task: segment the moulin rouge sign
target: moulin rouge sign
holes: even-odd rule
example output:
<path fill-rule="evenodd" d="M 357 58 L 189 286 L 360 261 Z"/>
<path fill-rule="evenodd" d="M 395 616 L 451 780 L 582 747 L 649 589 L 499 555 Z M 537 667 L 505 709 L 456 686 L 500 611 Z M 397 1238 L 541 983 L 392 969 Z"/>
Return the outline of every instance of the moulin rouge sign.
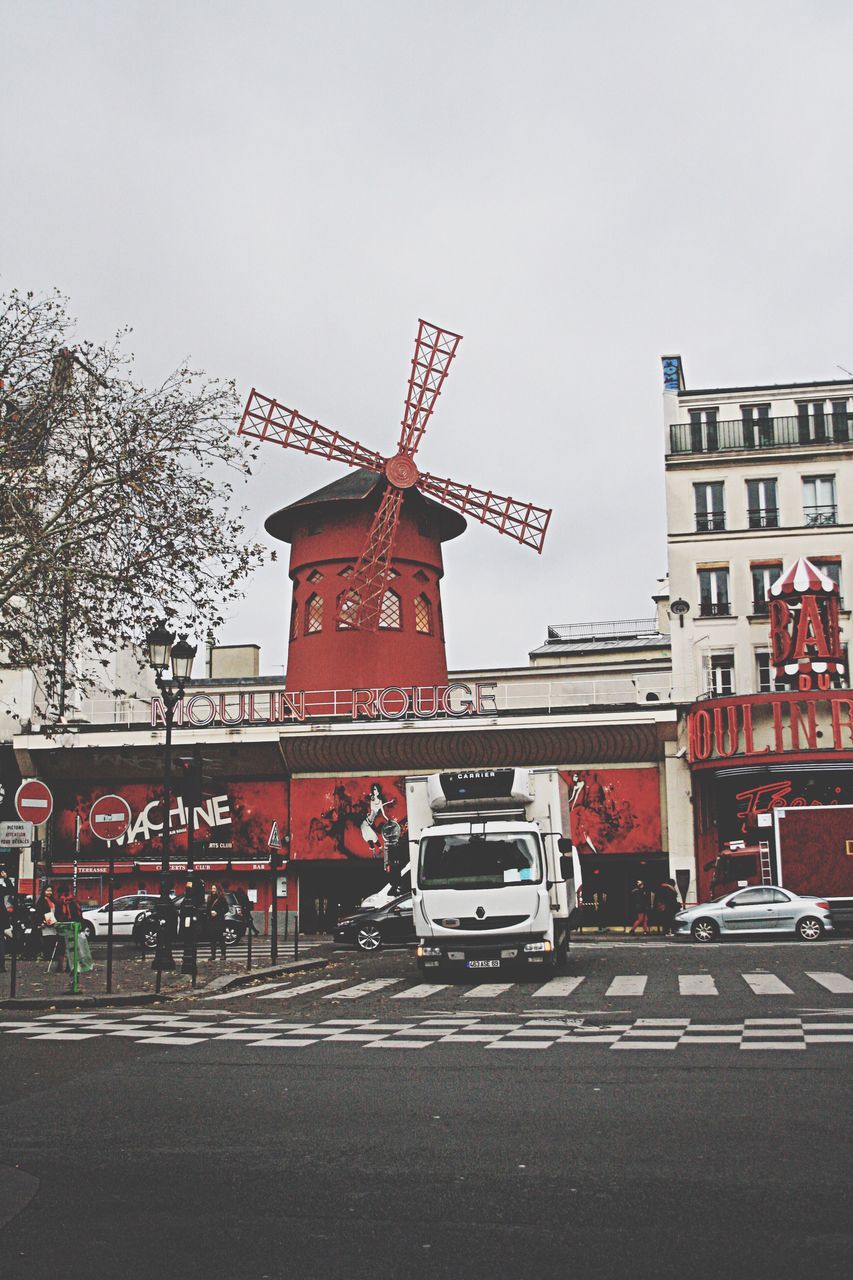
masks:
<path fill-rule="evenodd" d="M 472 684 L 457 682 L 442 686 L 392 687 L 348 690 L 197 693 L 181 700 L 175 708 L 175 724 L 191 727 L 219 725 L 224 727 L 287 724 L 319 719 L 342 718 L 354 720 L 425 720 L 446 717 L 456 718 L 497 713 L 494 683 Z M 156 728 L 165 724 L 165 712 L 162 699 L 151 698 L 151 725 Z"/>

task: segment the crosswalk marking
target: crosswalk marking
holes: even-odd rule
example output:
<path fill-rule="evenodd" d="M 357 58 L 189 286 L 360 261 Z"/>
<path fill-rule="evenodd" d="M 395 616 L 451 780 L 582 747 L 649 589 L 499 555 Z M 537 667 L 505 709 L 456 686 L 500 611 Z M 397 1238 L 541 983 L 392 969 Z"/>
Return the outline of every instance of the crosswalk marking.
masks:
<path fill-rule="evenodd" d="M 394 993 L 391 998 L 394 999 L 424 999 L 436 993 L 443 991 L 447 989 L 448 984 L 419 984 L 403 992 Z"/>
<path fill-rule="evenodd" d="M 644 994 L 648 979 L 646 975 L 625 975 L 614 977 L 605 994 L 607 996 L 616 996 L 620 997 L 631 996 L 640 996 Z"/>
<path fill-rule="evenodd" d="M 679 994 L 683 996 L 715 996 L 719 994 L 713 976 L 705 974 L 678 974 Z"/>
<path fill-rule="evenodd" d="M 554 997 L 561 998 L 571 994 L 583 983 L 584 977 L 559 977 L 551 979 L 533 993 L 533 997 Z"/>
<path fill-rule="evenodd" d="M 791 988 L 774 975 L 765 973 L 745 973 L 741 975 L 755 995 L 790 995 L 794 994 Z"/>
<path fill-rule="evenodd" d="M 482 983 L 465 993 L 466 998 L 492 998 L 497 996 L 510 989 L 515 983 Z"/>
<path fill-rule="evenodd" d="M 368 995 L 392 985 L 397 985 L 403 979 L 395 978 L 377 978 L 366 981 L 352 988 L 327 994 L 323 999 L 357 999 L 363 996 Z"/>
<path fill-rule="evenodd" d="M 259 995 L 258 999 L 289 999 L 304 994 L 313 992 L 327 987 L 340 985 L 346 979 L 320 979 L 294 987 L 290 987 Z"/>
<path fill-rule="evenodd" d="M 848 994 L 853 993 L 853 980 L 841 974 L 834 972 L 821 972 L 807 971 L 807 976 L 827 990 L 835 994 Z"/>

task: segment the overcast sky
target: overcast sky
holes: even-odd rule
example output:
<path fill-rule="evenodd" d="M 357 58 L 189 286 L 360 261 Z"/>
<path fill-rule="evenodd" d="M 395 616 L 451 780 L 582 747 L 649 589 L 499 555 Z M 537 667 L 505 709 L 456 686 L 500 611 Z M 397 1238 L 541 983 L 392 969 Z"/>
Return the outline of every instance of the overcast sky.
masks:
<path fill-rule="evenodd" d="M 186 356 L 212 373 L 257 388 L 386 454 L 395 446 L 419 316 L 465 335 L 418 457 L 424 469 L 555 509 L 542 557 L 478 523 L 445 548 L 444 604 L 450 666 L 523 665 L 550 623 L 652 615 L 651 593 L 666 568 L 660 355 L 680 351 L 690 387 L 834 378 L 853 368 L 850 68 L 853 16 L 850 0 L 701 2 L 430 0 L 0 0 L 0 118 L 3 122 L 0 286 L 65 291 L 83 336 L 104 337 L 129 322 L 141 376 L 157 381 Z M 256 577 L 220 639 L 261 644 L 264 673 L 283 670 L 290 594 L 285 558 Z M 343 468 L 270 446 L 245 493 L 254 534 L 270 512 L 343 474 Z"/>

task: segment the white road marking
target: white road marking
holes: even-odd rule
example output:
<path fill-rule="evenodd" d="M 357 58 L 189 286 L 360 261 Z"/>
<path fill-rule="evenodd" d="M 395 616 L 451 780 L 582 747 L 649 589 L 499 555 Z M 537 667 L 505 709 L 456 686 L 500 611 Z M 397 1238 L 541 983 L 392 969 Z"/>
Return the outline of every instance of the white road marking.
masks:
<path fill-rule="evenodd" d="M 615 977 L 605 993 L 606 996 L 640 996 L 644 994 L 648 979 L 646 975 L 626 975 Z"/>
<path fill-rule="evenodd" d="M 423 999 L 433 994 L 447 989 L 447 984 L 419 984 L 403 992 L 393 994 L 391 999 Z"/>
<path fill-rule="evenodd" d="M 719 994 L 713 977 L 705 974 L 678 974 L 679 994 L 685 996 L 715 996 Z"/>
<path fill-rule="evenodd" d="M 266 998 L 259 988 L 254 990 L 244 988 L 238 988 L 235 990 L 208 997 L 212 1001 L 222 1001 L 257 995 L 260 998 Z M 291 985 L 289 980 L 283 983 L 269 984 L 262 989 L 264 993 L 285 987 Z"/>
<path fill-rule="evenodd" d="M 340 985 L 346 979 L 322 979 L 266 994 L 260 995 L 258 999 L 286 999 L 293 998 L 299 995 L 313 992 L 327 987 Z"/>
<path fill-rule="evenodd" d="M 397 985 L 403 979 L 393 978 L 375 978 L 348 989 L 331 993 L 323 997 L 327 1000 L 334 999 L 358 999 L 392 985 Z"/>
<path fill-rule="evenodd" d="M 496 997 L 506 991 L 510 990 L 515 984 L 511 983 L 484 983 L 469 991 L 465 992 L 465 998 L 491 998 Z"/>
<path fill-rule="evenodd" d="M 577 989 L 584 980 L 584 977 L 558 977 L 550 980 L 532 994 L 534 998 L 545 997 L 561 997 L 570 995 Z"/>
<path fill-rule="evenodd" d="M 755 995 L 790 995 L 794 994 L 791 988 L 773 974 L 757 973 L 742 973 L 742 977 Z"/>
<path fill-rule="evenodd" d="M 846 994 L 853 993 L 853 981 L 844 975 L 832 972 L 819 972 L 807 971 L 807 976 L 830 992 L 837 994 Z"/>

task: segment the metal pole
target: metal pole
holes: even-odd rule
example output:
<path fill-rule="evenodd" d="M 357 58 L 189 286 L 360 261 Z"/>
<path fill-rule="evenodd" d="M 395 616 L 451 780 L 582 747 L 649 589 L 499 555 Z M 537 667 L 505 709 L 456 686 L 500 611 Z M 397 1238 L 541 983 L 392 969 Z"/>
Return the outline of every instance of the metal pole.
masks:
<path fill-rule="evenodd" d="M 271 919 L 272 925 L 271 948 L 271 962 L 274 966 L 278 961 L 278 912 L 277 908 L 278 890 L 277 880 L 278 876 L 278 855 L 272 851 L 270 857 L 272 876 L 272 904 Z"/>
<path fill-rule="evenodd" d="M 249 902 L 247 928 L 248 935 L 247 948 L 247 971 L 251 973 L 252 967 L 252 953 L 253 921 L 252 904 L 250 898 Z"/>
<path fill-rule="evenodd" d="M 162 848 L 160 879 L 160 890 L 158 938 L 153 967 L 156 971 L 156 993 L 161 991 L 162 971 L 174 971 L 175 963 L 171 949 L 168 929 L 171 904 L 169 895 L 170 883 L 170 830 L 172 729 L 174 720 L 174 713 L 179 694 L 164 683 L 158 670 L 155 681 L 164 696 L 165 724 Z"/>
<path fill-rule="evenodd" d="M 113 937 L 114 933 L 113 912 L 114 888 L 114 855 L 111 848 L 109 854 L 108 897 L 108 919 L 106 989 L 108 994 L 112 994 L 113 952 Z"/>
<path fill-rule="evenodd" d="M 16 998 L 18 949 L 21 944 L 21 929 L 19 895 L 20 862 L 21 852 L 17 850 L 15 864 L 13 901 L 12 934 L 12 960 L 10 978 L 10 999 Z"/>
<path fill-rule="evenodd" d="M 72 969 L 72 991 L 76 994 L 79 989 L 79 934 L 80 926 L 78 922 L 74 921 L 72 925 L 73 956 Z"/>

